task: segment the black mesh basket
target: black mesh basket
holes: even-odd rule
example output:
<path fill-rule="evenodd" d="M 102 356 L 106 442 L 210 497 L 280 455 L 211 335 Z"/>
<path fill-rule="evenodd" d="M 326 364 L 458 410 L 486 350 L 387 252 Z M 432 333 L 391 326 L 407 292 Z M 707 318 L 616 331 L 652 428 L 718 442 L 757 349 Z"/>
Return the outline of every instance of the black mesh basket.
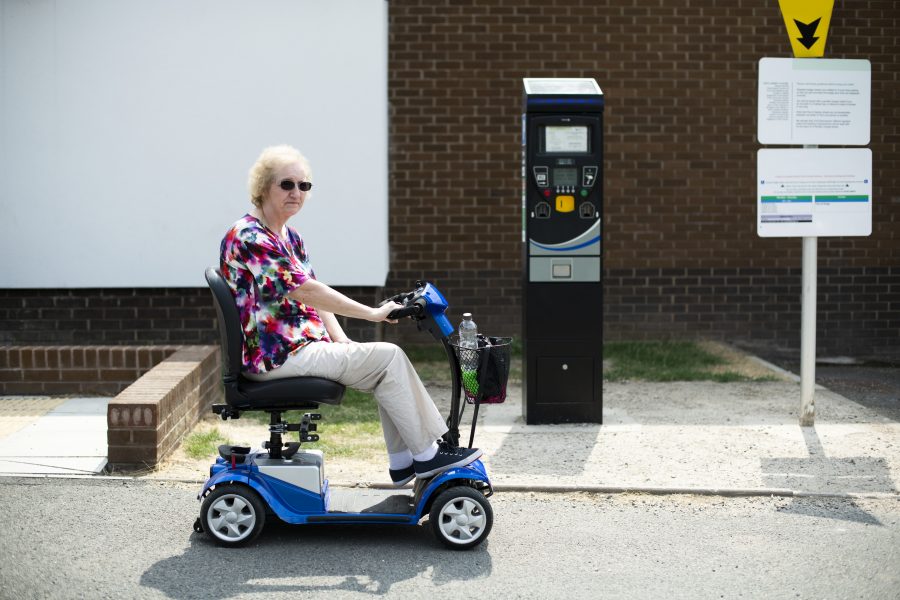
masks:
<path fill-rule="evenodd" d="M 510 349 L 512 337 L 487 337 L 478 335 L 478 350 L 459 346 L 458 336 L 450 341 L 456 352 L 460 364 L 462 388 L 467 402 L 479 404 L 493 404 L 505 402 L 507 392 L 507 384 L 510 368 Z"/>

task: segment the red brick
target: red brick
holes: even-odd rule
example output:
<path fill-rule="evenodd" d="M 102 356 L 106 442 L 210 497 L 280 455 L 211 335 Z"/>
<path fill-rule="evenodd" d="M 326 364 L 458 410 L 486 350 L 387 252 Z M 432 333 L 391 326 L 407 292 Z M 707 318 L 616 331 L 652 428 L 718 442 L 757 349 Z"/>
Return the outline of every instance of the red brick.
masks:
<path fill-rule="evenodd" d="M 92 382 L 97 380 L 97 371 L 90 369 L 65 369 L 58 372 L 59 374 L 59 378 L 64 382 Z"/>
<path fill-rule="evenodd" d="M 32 368 L 24 370 L 24 378 L 29 381 L 42 382 L 47 382 L 60 381 L 60 370 L 56 369 L 36 368 Z"/>
<path fill-rule="evenodd" d="M 99 381 L 106 382 L 119 382 L 129 384 L 135 381 L 139 378 L 139 374 L 136 369 L 120 368 L 100 368 L 96 377 Z"/>
<path fill-rule="evenodd" d="M 7 361 L 6 366 L 9 368 L 20 368 L 22 364 L 21 354 L 21 350 L 16 347 L 9 347 L 7 354 Z"/>
<path fill-rule="evenodd" d="M 23 382 L 23 371 L 20 369 L 0 369 L 0 382 L 4 383 L 11 382 Z"/>
<path fill-rule="evenodd" d="M 44 393 L 42 382 L 23 382 L 19 383 L 15 382 L 8 382 L 4 383 L 0 383 L 0 389 L 4 395 L 34 395 Z"/>
<path fill-rule="evenodd" d="M 158 449 L 154 446 L 114 446 L 110 445 L 108 448 L 108 461 L 111 466 L 142 465 L 151 466 L 155 466 L 159 457 Z"/>
<path fill-rule="evenodd" d="M 132 444 L 132 434 L 133 430 L 129 429 L 113 429 L 111 428 L 107 430 L 107 440 L 109 446 L 128 446 Z"/>

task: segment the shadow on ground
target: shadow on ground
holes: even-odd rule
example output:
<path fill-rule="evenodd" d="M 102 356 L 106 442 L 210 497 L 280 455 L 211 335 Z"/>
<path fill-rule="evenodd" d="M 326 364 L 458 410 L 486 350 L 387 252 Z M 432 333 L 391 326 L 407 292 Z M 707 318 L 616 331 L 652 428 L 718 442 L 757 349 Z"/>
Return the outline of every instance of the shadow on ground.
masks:
<path fill-rule="evenodd" d="M 268 523 L 258 539 L 247 550 L 217 547 L 206 534 L 192 533 L 188 547 L 183 554 L 161 560 L 150 567 L 141 577 L 141 585 L 157 590 L 172 598 L 225 598 L 275 592 L 307 593 L 337 591 L 381 595 L 387 594 L 395 584 L 415 578 L 427 578 L 438 586 L 455 581 L 472 581 L 489 577 L 493 568 L 488 541 L 472 551 L 455 552 L 440 547 L 427 527 L 335 526 L 293 526 L 275 522 Z"/>

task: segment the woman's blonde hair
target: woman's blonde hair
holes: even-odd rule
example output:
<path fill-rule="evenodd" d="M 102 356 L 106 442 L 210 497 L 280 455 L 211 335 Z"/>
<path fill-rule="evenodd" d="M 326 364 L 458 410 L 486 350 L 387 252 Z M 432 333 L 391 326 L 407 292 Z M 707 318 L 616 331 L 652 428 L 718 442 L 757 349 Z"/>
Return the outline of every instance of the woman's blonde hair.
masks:
<path fill-rule="evenodd" d="M 294 147 L 287 145 L 278 145 L 265 148 L 249 171 L 248 187 L 251 201 L 255 207 L 260 207 L 267 191 L 274 181 L 275 173 L 280 169 L 287 165 L 299 162 L 306 174 L 306 179 L 312 182 L 312 174 L 308 160 Z"/>

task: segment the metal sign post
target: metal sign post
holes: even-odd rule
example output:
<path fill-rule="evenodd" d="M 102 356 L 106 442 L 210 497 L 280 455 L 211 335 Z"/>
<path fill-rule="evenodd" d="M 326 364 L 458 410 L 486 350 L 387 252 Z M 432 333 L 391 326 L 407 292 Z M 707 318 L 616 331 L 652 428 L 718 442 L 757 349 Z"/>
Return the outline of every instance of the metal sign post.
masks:
<path fill-rule="evenodd" d="M 799 421 L 801 427 L 814 426 L 815 412 L 814 392 L 815 386 L 816 344 L 817 276 L 817 237 L 811 236 L 805 236 L 802 242 L 802 281 L 801 320 L 801 404 Z"/>
<path fill-rule="evenodd" d="M 871 66 L 868 60 L 830 60 L 811 58 L 823 55 L 834 0 L 778 0 L 796 59 L 763 58 L 760 62 L 758 98 L 758 140 L 764 144 L 803 144 L 803 149 L 759 150 L 757 159 L 758 175 L 757 232 L 760 237 L 802 237 L 801 360 L 801 401 L 799 423 L 803 428 L 813 426 L 815 419 L 815 397 L 817 278 L 817 241 L 819 236 L 866 236 L 871 234 L 872 180 L 871 151 L 867 149 L 818 149 L 819 144 L 866 146 L 870 141 Z"/>

